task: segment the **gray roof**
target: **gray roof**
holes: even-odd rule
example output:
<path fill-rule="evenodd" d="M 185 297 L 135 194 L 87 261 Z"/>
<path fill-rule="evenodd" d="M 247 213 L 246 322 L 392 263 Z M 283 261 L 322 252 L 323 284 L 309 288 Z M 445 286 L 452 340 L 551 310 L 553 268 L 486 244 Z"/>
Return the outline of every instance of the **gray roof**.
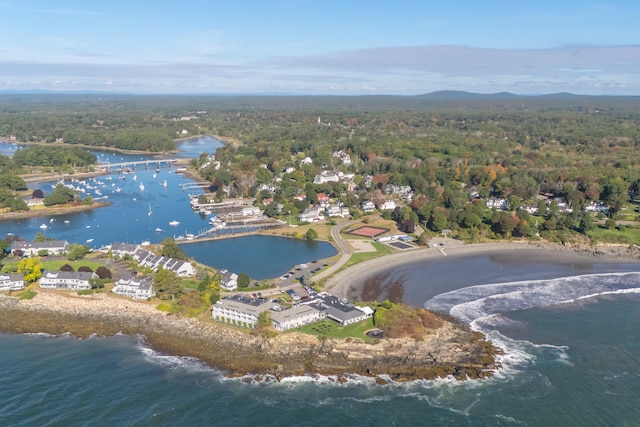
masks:
<path fill-rule="evenodd" d="M 338 320 L 342 323 L 349 320 L 363 316 L 363 311 L 357 309 L 353 304 L 341 302 L 339 298 L 329 295 L 319 297 L 321 301 L 321 306 L 325 311 L 328 316 Z"/>
<path fill-rule="evenodd" d="M 118 242 L 114 242 L 111 246 L 111 250 L 114 251 L 125 252 L 134 253 L 137 247 L 137 245 L 125 243 Z"/>
<path fill-rule="evenodd" d="M 321 311 L 312 306 L 307 304 L 308 305 L 301 305 L 295 306 L 285 310 L 279 311 L 272 310 L 271 313 L 272 320 L 275 322 L 280 323 L 315 312 Z"/>
<path fill-rule="evenodd" d="M 59 240 L 50 240 L 41 242 L 16 241 L 12 242 L 11 246 L 13 250 L 20 249 L 45 249 L 64 248 L 68 243 L 67 241 Z"/>
<path fill-rule="evenodd" d="M 241 313 L 251 314 L 257 316 L 262 312 L 271 308 L 275 304 L 267 299 L 257 298 L 256 299 L 237 294 L 226 298 L 222 299 L 215 303 L 221 305 Z"/>
<path fill-rule="evenodd" d="M 43 271 L 42 277 L 47 278 L 53 279 L 57 278 L 58 279 L 81 280 L 88 281 L 92 279 L 96 274 L 92 272 L 79 272 L 57 271 Z"/>

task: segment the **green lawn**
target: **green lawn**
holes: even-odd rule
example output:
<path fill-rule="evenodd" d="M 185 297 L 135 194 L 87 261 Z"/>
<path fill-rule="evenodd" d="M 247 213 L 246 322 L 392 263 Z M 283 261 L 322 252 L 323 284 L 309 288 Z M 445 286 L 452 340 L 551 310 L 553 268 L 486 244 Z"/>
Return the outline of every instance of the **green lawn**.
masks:
<path fill-rule="evenodd" d="M 99 267 L 104 265 L 104 263 L 94 261 L 86 260 L 71 261 L 67 260 L 46 260 L 46 258 L 41 258 L 41 262 L 43 266 L 43 270 L 49 270 L 58 271 L 62 265 L 68 264 L 72 266 L 76 272 L 80 266 L 86 266 L 90 268 L 94 271 Z M 14 271 L 17 267 L 19 261 L 5 261 L 3 263 L 2 272 L 7 272 Z"/>
<path fill-rule="evenodd" d="M 349 337 L 358 338 L 368 341 L 373 341 L 375 340 L 364 335 L 366 331 L 374 328 L 373 319 L 370 318 L 357 324 L 342 326 L 335 322 L 327 319 L 292 330 L 321 337 L 334 338 L 345 338 Z"/>
<path fill-rule="evenodd" d="M 632 244 L 640 244 L 640 227 L 631 227 L 621 226 L 620 229 L 615 228 L 613 229 L 609 229 L 599 226 L 595 226 L 588 234 L 592 241 Z"/>
<path fill-rule="evenodd" d="M 385 245 L 376 242 L 372 242 L 372 244 L 376 250 L 375 252 L 361 252 L 352 254 L 349 260 L 346 264 L 339 269 L 336 273 L 341 271 L 353 265 L 360 263 L 364 261 L 382 256 L 394 252 L 391 248 Z"/>

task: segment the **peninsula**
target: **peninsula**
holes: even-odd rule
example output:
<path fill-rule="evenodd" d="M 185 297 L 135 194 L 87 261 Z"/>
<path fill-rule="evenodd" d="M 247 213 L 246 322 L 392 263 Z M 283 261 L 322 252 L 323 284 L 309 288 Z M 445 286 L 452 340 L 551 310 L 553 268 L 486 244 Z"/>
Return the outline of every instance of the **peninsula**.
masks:
<path fill-rule="evenodd" d="M 144 336 L 147 343 L 155 349 L 170 354 L 196 357 L 209 365 L 223 370 L 230 376 L 272 376 L 278 379 L 289 376 L 312 375 L 332 376 L 337 381 L 343 381 L 354 375 L 375 377 L 380 384 L 389 381 L 407 381 L 451 376 L 461 379 L 489 377 L 497 366 L 494 356 L 500 352 L 478 334 L 448 319 L 434 315 L 430 319 L 429 327 L 420 338 L 382 339 L 367 342 L 357 339 L 325 339 L 297 332 L 283 334 L 269 338 L 215 323 L 162 313 L 150 304 L 130 301 L 101 294 L 82 296 L 56 292 L 38 291 L 38 295 L 31 300 L 20 300 L 14 297 L 0 296 L 0 331 L 19 333 L 46 333 L 57 335 L 67 332 L 82 339 L 93 335 L 107 336 L 119 333 Z"/>

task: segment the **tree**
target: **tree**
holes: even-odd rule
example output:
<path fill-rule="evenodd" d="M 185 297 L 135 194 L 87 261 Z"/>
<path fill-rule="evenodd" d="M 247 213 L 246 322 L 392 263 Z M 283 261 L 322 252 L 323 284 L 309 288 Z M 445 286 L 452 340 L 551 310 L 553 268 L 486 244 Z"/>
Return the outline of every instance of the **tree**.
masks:
<path fill-rule="evenodd" d="M 199 195 L 197 200 L 199 204 L 206 204 L 208 203 L 208 199 L 206 195 L 204 194 L 200 194 L 202 195 Z"/>
<path fill-rule="evenodd" d="M 93 277 L 95 278 L 91 278 L 89 282 L 90 283 L 91 289 L 100 289 L 104 288 L 104 280 L 98 277 L 97 278 Z"/>
<path fill-rule="evenodd" d="M 34 189 L 32 193 L 32 198 L 35 199 L 40 199 L 44 198 L 44 194 L 42 190 L 40 189 Z"/>
<path fill-rule="evenodd" d="M 88 246 L 79 244 L 70 244 L 67 248 L 67 259 L 71 261 L 76 261 L 83 258 L 85 254 L 89 253 L 90 249 Z"/>
<path fill-rule="evenodd" d="M 173 239 L 169 238 L 164 238 L 161 243 L 162 246 L 161 255 L 171 258 L 182 260 L 188 259 L 183 250 L 181 249 Z"/>
<path fill-rule="evenodd" d="M 265 310 L 258 315 L 258 318 L 256 326 L 259 327 L 271 327 L 272 325 L 272 320 L 271 313 L 269 310 Z"/>
<path fill-rule="evenodd" d="M 111 279 L 112 275 L 110 270 L 105 266 L 101 266 L 96 269 L 95 273 L 97 274 L 100 279 Z"/>
<path fill-rule="evenodd" d="M 79 266 L 77 270 L 78 272 L 82 272 L 93 273 L 93 270 L 88 266 Z"/>
<path fill-rule="evenodd" d="M 243 273 L 241 273 L 238 275 L 237 284 L 238 282 L 238 287 L 243 288 L 247 288 L 250 282 L 250 278 L 247 274 Z"/>
<path fill-rule="evenodd" d="M 305 238 L 308 240 L 315 240 L 318 236 L 317 232 L 312 228 L 309 228 L 307 232 L 305 234 Z"/>
<path fill-rule="evenodd" d="M 42 274 L 42 265 L 39 258 L 24 258 L 20 260 L 18 264 L 18 268 L 17 272 L 24 275 L 24 281 L 29 284 L 35 282 L 41 278 Z"/>
<path fill-rule="evenodd" d="M 53 239 L 47 237 L 41 232 L 37 232 L 34 237 L 34 241 L 37 242 L 43 242 L 53 240 Z"/>
<path fill-rule="evenodd" d="M 165 300 L 170 300 L 175 298 L 182 294 L 182 288 L 180 278 L 173 272 L 160 267 L 154 277 L 153 280 L 154 289 L 159 298 Z"/>
<path fill-rule="evenodd" d="M 69 264 L 63 264 L 59 269 L 59 271 L 69 272 L 73 272 L 75 271 L 73 267 Z"/>
<path fill-rule="evenodd" d="M 627 191 L 629 186 L 627 184 L 622 178 L 616 176 L 616 178 L 609 180 L 604 186 L 601 196 L 602 200 L 609 205 L 611 215 L 615 214 L 619 212 L 623 205 L 628 199 L 628 195 Z"/>

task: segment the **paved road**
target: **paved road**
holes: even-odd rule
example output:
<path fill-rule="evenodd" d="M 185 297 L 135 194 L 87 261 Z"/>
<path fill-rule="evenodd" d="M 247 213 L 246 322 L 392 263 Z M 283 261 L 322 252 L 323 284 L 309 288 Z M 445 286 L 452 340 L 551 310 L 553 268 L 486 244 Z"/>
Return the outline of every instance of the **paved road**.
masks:
<path fill-rule="evenodd" d="M 341 230 L 350 225 L 360 221 L 358 220 L 341 220 L 331 229 L 331 235 L 338 248 L 342 255 L 338 261 L 328 268 L 314 276 L 313 278 L 316 282 L 330 276 L 343 266 L 350 258 L 353 252 L 348 242 L 342 238 L 340 234 Z"/>

